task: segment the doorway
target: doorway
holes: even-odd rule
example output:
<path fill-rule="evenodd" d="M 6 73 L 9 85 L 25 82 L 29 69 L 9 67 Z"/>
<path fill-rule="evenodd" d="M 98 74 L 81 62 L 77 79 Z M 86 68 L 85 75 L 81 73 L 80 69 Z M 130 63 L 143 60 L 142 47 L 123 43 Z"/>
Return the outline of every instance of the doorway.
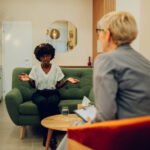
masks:
<path fill-rule="evenodd" d="M 30 67 L 32 64 L 32 24 L 31 22 L 5 21 L 3 22 L 2 23 L 2 70 L 3 94 L 3 98 L 7 92 L 11 90 L 12 84 L 12 72 L 14 68 L 19 67 Z"/>

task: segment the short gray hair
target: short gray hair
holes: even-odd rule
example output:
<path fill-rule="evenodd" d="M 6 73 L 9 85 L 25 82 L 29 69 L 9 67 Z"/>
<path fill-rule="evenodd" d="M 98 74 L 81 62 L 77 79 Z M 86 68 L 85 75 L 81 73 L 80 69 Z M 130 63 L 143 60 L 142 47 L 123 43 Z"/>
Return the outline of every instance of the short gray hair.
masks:
<path fill-rule="evenodd" d="M 137 27 L 136 22 L 134 18 L 130 13 L 122 11 L 118 12 L 111 12 L 103 16 L 100 20 L 97 25 L 97 28 L 100 29 L 109 30 L 111 34 L 112 38 L 112 39 L 117 45 L 126 44 L 128 43 L 129 45 L 137 36 Z"/>

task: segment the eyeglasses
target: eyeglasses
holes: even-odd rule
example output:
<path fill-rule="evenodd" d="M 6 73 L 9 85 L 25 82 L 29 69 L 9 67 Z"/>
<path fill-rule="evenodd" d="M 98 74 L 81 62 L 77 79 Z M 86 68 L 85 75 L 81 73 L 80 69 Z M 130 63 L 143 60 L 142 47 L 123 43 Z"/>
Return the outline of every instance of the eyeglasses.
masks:
<path fill-rule="evenodd" d="M 97 33 L 101 31 L 106 31 L 103 29 L 98 29 L 97 27 L 96 31 Z"/>

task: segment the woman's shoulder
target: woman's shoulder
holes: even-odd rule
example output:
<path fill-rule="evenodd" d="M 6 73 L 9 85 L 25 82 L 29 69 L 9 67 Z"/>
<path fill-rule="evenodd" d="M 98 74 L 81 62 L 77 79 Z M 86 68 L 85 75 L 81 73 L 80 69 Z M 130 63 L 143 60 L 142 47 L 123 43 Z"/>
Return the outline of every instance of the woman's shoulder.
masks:
<path fill-rule="evenodd" d="M 108 53 L 103 53 L 98 55 L 97 54 L 95 61 L 110 61 L 110 58 L 112 54 Z"/>
<path fill-rule="evenodd" d="M 118 48 L 118 49 L 113 50 L 109 52 L 107 52 L 100 54 L 95 58 L 98 60 L 102 60 L 111 61 L 115 61 L 116 59 L 120 59 L 120 57 L 124 56 L 124 54 L 125 50 L 122 51 L 122 50 Z"/>
<path fill-rule="evenodd" d="M 109 52 L 103 53 L 98 55 L 95 60 L 94 63 L 95 66 L 102 66 L 104 69 L 104 67 L 111 68 L 117 68 L 118 64 L 117 64 L 119 56 L 116 51 L 111 51 L 113 52 Z"/>
<path fill-rule="evenodd" d="M 39 70 L 41 66 L 39 65 L 41 64 L 36 64 L 38 65 L 34 65 L 32 66 L 32 70 L 36 71 L 34 70 Z"/>
<path fill-rule="evenodd" d="M 61 70 L 60 66 L 58 64 L 54 63 L 52 63 L 52 68 L 56 70 Z"/>

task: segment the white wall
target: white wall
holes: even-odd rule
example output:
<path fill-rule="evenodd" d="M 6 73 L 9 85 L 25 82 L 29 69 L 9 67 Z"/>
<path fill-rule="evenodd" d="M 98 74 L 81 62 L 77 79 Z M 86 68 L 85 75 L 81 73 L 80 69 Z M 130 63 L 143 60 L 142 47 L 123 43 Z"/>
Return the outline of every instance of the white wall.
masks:
<path fill-rule="evenodd" d="M 116 0 L 116 10 L 123 10 L 131 12 L 135 18 L 137 22 L 138 27 L 138 31 L 139 31 L 137 39 L 134 41 L 133 46 L 133 47 L 143 55 L 150 60 L 150 42 L 149 38 L 150 32 L 150 21 L 149 17 L 150 11 L 150 1 L 148 0 Z"/>
<path fill-rule="evenodd" d="M 92 55 L 92 0 L 12 0 L 14 1 L 8 0 L 1 0 L 0 9 L 0 21 L 29 21 L 32 23 L 33 39 L 32 38 L 33 44 L 33 51 L 35 47 L 35 46 L 46 40 L 46 30 L 54 20 L 67 20 L 71 22 L 77 27 L 78 37 L 78 43 L 74 50 L 66 53 L 57 53 L 56 56 L 56 62 L 60 65 L 87 65 L 88 57 Z"/>
<path fill-rule="evenodd" d="M 150 15 L 150 1 L 148 0 L 141 0 L 141 6 L 140 21 L 140 27 L 141 25 L 140 34 L 140 49 L 142 54 L 150 60 L 150 21 L 149 17 L 150 19 L 149 13 Z"/>
<path fill-rule="evenodd" d="M 88 56 L 92 56 L 92 0 L 31 0 L 12 0 L 14 1 L 8 0 L 0 0 L 0 28 L 1 26 L 1 21 L 29 21 L 32 23 L 33 33 L 33 50 L 36 45 L 40 43 L 45 41 L 46 30 L 50 25 L 53 21 L 61 19 L 69 20 L 77 27 L 78 33 L 78 44 L 74 50 L 67 53 L 56 53 L 56 62 L 60 65 L 86 65 L 88 60 Z M 150 47 L 149 40 L 145 40 L 149 38 L 149 32 L 150 20 L 149 22 L 150 0 L 116 0 L 116 10 L 125 10 L 131 12 L 135 17 L 138 25 L 139 31 L 139 35 L 133 44 L 134 49 L 135 48 L 148 58 L 150 58 Z M 1 29 L 0 31 L 0 66 L 1 64 Z"/>
<path fill-rule="evenodd" d="M 116 0 L 116 10 L 118 11 L 122 10 L 120 11 L 127 11 L 129 12 L 135 17 L 137 24 L 139 32 L 140 32 L 140 1 L 142 0 Z M 132 45 L 137 51 L 140 51 L 140 43 L 139 38 L 140 34 L 138 34 L 138 36 L 134 42 L 133 41 Z"/>
<path fill-rule="evenodd" d="M 2 53 L 2 24 L 0 22 L 0 59 L 1 59 Z M 1 60 L 0 61 L 0 66 L 1 64 Z"/>

